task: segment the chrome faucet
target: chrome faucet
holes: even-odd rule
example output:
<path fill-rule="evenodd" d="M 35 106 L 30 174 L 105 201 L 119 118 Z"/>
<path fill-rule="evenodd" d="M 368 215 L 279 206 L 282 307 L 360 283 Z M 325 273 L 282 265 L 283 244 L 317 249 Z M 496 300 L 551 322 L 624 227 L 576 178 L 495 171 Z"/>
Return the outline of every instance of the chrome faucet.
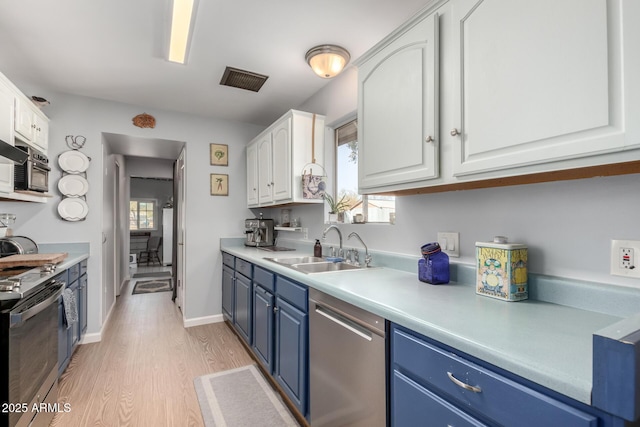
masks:
<path fill-rule="evenodd" d="M 365 258 L 364 262 L 366 267 L 368 267 L 372 260 L 372 256 L 368 253 L 368 249 L 366 245 L 362 239 L 356 232 L 353 232 L 348 235 L 348 239 L 355 236 L 365 248 Z"/>
<path fill-rule="evenodd" d="M 333 229 L 338 233 L 339 237 L 339 244 L 338 257 L 343 258 L 344 256 L 342 234 L 340 230 L 337 226 L 333 225 L 331 225 L 325 229 L 322 234 L 322 238 L 323 242 L 326 238 L 326 235 L 329 230 Z"/>

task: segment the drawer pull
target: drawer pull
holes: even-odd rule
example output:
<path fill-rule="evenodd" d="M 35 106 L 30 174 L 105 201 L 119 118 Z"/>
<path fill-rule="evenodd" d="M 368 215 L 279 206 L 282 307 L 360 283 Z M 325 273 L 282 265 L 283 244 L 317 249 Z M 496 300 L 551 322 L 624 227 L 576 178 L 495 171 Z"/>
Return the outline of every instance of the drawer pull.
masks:
<path fill-rule="evenodd" d="M 447 372 L 447 374 L 449 378 L 453 383 L 462 388 L 471 391 L 475 393 L 479 393 L 482 391 L 480 387 L 474 386 L 472 386 L 461 381 L 455 378 L 451 372 Z"/>

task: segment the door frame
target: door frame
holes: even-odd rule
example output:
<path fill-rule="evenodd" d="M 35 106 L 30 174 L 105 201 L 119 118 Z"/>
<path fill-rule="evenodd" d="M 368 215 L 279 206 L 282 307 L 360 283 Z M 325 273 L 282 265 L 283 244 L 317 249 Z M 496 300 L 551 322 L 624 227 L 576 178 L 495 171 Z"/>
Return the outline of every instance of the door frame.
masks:
<path fill-rule="evenodd" d="M 174 209 L 176 245 L 175 256 L 176 256 L 175 269 L 176 278 L 175 283 L 176 286 L 175 301 L 182 313 L 183 323 L 185 319 L 186 291 L 186 257 L 185 253 L 186 249 L 186 148 L 185 146 L 176 162 L 175 177 L 174 181 L 176 184 L 176 194 L 174 202 Z"/>

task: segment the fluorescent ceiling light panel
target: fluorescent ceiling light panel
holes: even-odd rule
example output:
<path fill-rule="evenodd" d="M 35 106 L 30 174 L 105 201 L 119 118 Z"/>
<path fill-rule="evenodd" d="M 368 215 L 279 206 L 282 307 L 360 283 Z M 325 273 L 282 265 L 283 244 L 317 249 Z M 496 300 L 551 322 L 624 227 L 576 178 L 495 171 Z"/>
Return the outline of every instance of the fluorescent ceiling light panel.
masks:
<path fill-rule="evenodd" d="M 184 64 L 186 62 L 187 50 L 189 43 L 194 6 L 195 0 L 173 0 L 172 20 L 169 52 L 168 61 Z"/>

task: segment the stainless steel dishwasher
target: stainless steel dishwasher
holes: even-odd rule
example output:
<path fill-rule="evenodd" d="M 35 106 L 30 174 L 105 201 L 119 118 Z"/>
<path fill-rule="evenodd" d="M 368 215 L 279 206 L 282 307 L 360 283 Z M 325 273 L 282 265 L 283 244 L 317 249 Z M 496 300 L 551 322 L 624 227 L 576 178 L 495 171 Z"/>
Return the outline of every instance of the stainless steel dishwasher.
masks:
<path fill-rule="evenodd" d="M 310 419 L 312 427 L 333 426 L 352 426 L 373 427 L 386 425 L 385 323 L 384 319 L 338 299 L 313 289 L 309 289 L 310 403 Z"/>

